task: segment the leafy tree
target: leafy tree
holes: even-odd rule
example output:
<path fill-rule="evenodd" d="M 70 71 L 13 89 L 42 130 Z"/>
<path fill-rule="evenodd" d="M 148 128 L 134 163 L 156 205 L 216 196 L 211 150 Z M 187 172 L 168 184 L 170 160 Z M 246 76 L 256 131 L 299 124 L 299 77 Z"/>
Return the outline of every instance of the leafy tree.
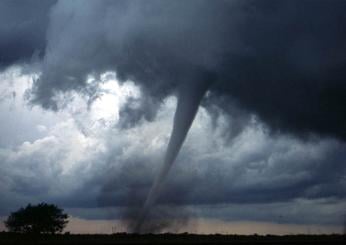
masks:
<path fill-rule="evenodd" d="M 37 205 L 33 205 L 29 204 L 24 208 L 20 208 L 17 212 L 12 212 L 5 222 L 5 224 L 9 231 L 13 232 L 26 233 L 49 233 L 53 234 L 58 232 L 62 232 L 68 222 L 68 215 L 65 213 L 63 213 L 63 210 L 52 204 L 41 203 Z"/>

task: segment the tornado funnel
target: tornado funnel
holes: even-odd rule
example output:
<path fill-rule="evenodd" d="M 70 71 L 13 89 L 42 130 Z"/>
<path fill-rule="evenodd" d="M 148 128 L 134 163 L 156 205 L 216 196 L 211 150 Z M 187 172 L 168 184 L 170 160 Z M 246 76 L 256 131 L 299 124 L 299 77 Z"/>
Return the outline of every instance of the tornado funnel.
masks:
<path fill-rule="evenodd" d="M 140 233 L 143 223 L 151 208 L 157 200 L 163 186 L 163 183 L 169 171 L 175 160 L 184 141 L 191 125 L 197 113 L 200 102 L 208 89 L 208 88 L 213 80 L 209 74 L 207 75 L 203 73 L 203 79 L 193 83 L 187 83 L 180 87 L 178 97 L 178 101 L 176 111 L 174 117 L 173 127 L 163 164 L 159 172 L 154 181 L 134 228 L 134 233 Z"/>

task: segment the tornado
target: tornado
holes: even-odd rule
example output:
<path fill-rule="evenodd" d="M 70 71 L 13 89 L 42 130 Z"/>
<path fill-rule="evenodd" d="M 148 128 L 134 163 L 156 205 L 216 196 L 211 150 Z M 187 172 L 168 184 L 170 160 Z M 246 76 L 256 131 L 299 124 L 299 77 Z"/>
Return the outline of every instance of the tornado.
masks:
<path fill-rule="evenodd" d="M 179 89 L 178 100 L 175 114 L 174 116 L 173 127 L 162 166 L 152 185 L 143 207 L 140 213 L 134 228 L 134 233 L 141 233 L 142 225 L 143 225 L 148 214 L 158 198 L 162 189 L 165 180 L 179 152 L 196 115 L 201 101 L 214 79 L 212 78 L 210 74 L 204 74 L 204 79 L 197 82 L 183 84 Z"/>

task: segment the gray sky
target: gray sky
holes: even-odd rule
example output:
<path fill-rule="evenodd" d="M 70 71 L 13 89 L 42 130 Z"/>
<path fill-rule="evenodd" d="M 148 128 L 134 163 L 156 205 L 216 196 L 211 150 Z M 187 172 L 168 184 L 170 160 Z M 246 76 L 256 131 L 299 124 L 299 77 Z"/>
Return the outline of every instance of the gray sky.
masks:
<path fill-rule="evenodd" d="M 174 231 L 179 227 L 191 232 L 224 232 L 254 230 L 265 233 L 288 233 L 311 228 L 315 232 L 341 232 L 346 210 L 346 125 L 344 101 L 346 97 L 345 48 L 346 6 L 342 1 L 267 1 L 261 4 L 250 1 L 191 1 L 184 4 L 180 1 L 165 2 L 152 0 L 148 1 L 97 1 L 48 1 L 40 5 L 37 1 L 0 1 L 0 143 L 0 217 L 4 217 L 17 208 L 28 203 L 52 202 L 66 209 L 74 218 L 72 230 L 87 226 L 91 221 L 98 228 L 93 231 L 108 230 L 112 221 L 122 227 L 143 202 L 162 161 L 169 139 L 179 91 L 186 84 L 199 84 L 204 73 L 212 74 L 214 80 L 202 102 L 185 142 L 166 181 L 155 212 L 148 218 L 155 228 L 157 220 L 165 220 L 158 229 Z"/>

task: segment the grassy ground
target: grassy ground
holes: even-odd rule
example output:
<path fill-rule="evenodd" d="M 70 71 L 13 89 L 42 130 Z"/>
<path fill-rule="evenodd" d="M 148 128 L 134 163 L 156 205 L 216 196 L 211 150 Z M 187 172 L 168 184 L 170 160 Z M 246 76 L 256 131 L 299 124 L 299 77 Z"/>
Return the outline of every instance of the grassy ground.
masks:
<path fill-rule="evenodd" d="M 2 232 L 0 235 L 0 245 L 11 244 L 341 244 L 346 245 L 346 236 L 338 235 L 300 235 L 278 236 L 259 236 L 255 235 L 249 236 L 227 235 L 204 235 L 182 234 L 148 234 L 144 235 L 132 234 L 95 235 L 24 235 L 23 235 Z"/>

